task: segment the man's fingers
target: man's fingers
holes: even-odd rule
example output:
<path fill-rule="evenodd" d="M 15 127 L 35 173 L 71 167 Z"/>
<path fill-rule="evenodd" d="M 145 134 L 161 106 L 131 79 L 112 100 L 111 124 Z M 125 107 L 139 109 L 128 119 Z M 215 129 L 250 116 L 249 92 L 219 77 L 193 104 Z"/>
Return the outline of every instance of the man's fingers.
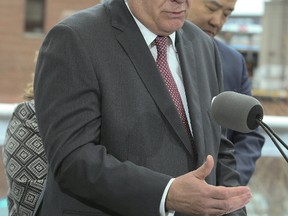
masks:
<path fill-rule="evenodd" d="M 251 193 L 247 194 L 244 194 L 240 196 L 236 196 L 230 199 L 229 202 L 229 207 L 226 213 L 229 213 L 235 211 L 235 210 L 243 208 L 245 206 L 251 201 L 252 197 Z"/>
<path fill-rule="evenodd" d="M 204 164 L 196 170 L 194 171 L 194 175 L 199 179 L 204 180 L 211 172 L 213 168 L 214 164 L 214 160 L 212 156 L 210 155 L 208 155 Z"/>
<path fill-rule="evenodd" d="M 244 194 L 250 194 L 252 197 L 251 193 L 250 188 L 246 186 L 230 187 L 226 187 L 220 186 L 216 187 L 214 186 L 210 186 L 211 188 L 211 197 L 215 199 L 223 200 L 228 199 L 232 197 L 240 196 Z"/>
<path fill-rule="evenodd" d="M 218 215 L 227 214 L 235 211 L 242 208 L 250 202 L 252 198 L 252 194 L 249 192 L 246 193 L 241 193 L 241 194 L 229 197 L 226 197 L 226 199 L 222 199 L 224 197 L 223 195 L 221 199 L 219 199 L 219 197 L 215 198 L 212 198 L 208 200 L 206 200 L 206 206 L 205 206 L 207 214 L 210 215 Z"/>
<path fill-rule="evenodd" d="M 236 210 L 242 208 L 250 202 L 252 198 L 252 195 L 250 190 L 249 187 L 244 186 L 240 186 L 238 187 L 214 187 L 215 191 L 213 193 L 213 205 L 211 202 L 211 206 L 224 212 L 227 214 Z"/>

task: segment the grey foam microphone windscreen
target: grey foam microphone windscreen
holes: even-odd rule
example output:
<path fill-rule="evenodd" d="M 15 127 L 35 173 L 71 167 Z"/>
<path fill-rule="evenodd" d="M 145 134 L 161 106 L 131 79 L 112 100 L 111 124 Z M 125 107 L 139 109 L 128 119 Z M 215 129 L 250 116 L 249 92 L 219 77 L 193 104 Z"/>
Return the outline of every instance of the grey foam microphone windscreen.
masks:
<path fill-rule="evenodd" d="M 218 124 L 225 128 L 228 128 L 240 132 L 244 133 L 248 133 L 252 131 L 257 128 L 259 124 L 257 120 L 258 119 L 262 120 L 263 116 L 263 108 L 260 102 L 255 98 L 251 96 L 246 95 L 231 91 L 224 91 L 212 99 L 211 106 L 211 111 L 212 115 Z"/>

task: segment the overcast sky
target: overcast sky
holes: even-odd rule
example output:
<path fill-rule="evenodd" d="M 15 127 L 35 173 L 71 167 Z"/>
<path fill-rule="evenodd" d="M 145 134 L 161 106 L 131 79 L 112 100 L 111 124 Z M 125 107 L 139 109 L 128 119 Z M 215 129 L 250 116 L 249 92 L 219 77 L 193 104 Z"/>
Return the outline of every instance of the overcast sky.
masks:
<path fill-rule="evenodd" d="M 238 0 L 236 4 L 235 11 L 234 9 L 233 15 L 244 15 L 248 14 L 262 15 L 264 11 L 264 2 L 268 0 Z"/>

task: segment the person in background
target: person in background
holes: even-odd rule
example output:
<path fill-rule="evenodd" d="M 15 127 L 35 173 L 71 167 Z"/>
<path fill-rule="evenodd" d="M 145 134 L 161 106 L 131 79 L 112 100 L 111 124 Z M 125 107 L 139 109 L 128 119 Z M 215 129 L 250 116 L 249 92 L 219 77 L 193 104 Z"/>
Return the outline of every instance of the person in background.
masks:
<path fill-rule="evenodd" d="M 191 3 L 187 19 L 194 23 L 210 36 L 215 37 L 221 30 L 227 19 L 233 11 L 236 4 L 237 0 L 193 0 Z M 258 129 L 250 133 L 245 134 L 228 129 L 226 132 L 227 138 L 233 142 L 235 146 L 235 155 L 237 163 L 237 170 L 239 171 L 242 185 L 247 185 L 255 169 L 257 159 L 261 156 L 261 150 L 265 141 L 264 137 L 258 132 Z M 251 95 L 251 86 L 244 59 L 241 53 L 215 38 L 215 40 L 220 53 L 223 70 L 224 90 L 227 91 L 234 91 L 242 94 Z"/>
<path fill-rule="evenodd" d="M 31 82 L 25 91 L 24 98 L 25 101 L 17 105 L 13 112 L 7 128 L 4 144 L 3 155 L 5 170 L 9 188 L 7 197 L 8 205 L 8 212 L 9 216 L 32 216 L 37 202 L 44 187 L 46 179 L 48 167 L 46 153 L 45 155 L 43 144 L 39 133 L 37 121 L 35 113 L 34 99 L 33 86 L 33 82 Z"/>
<path fill-rule="evenodd" d="M 40 49 L 36 69 L 34 86 L 36 115 L 49 164 L 46 187 L 43 198 L 37 209 L 36 215 L 46 216 L 57 215 L 153 216 L 160 215 L 225 215 L 242 216 L 246 215 L 244 206 L 250 201 L 252 196 L 248 186 L 240 186 L 240 178 L 235 169 L 236 162 L 232 152 L 233 144 L 221 135 L 221 128 L 211 118 L 209 111 L 212 98 L 222 91 L 222 75 L 219 56 L 214 41 L 193 24 L 186 21 L 190 0 L 110 0 L 102 4 L 80 11 L 57 24 L 49 31 Z"/>

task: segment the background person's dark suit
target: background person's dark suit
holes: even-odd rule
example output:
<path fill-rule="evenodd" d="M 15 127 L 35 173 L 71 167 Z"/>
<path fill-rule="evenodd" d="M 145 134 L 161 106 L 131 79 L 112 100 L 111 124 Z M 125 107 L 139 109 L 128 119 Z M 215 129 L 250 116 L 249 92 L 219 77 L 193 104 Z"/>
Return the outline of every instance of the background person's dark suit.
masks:
<path fill-rule="evenodd" d="M 256 161 L 261 155 L 261 151 L 265 140 L 263 136 L 259 133 L 258 129 L 250 133 L 245 134 L 231 130 L 227 130 L 227 138 L 232 141 L 235 145 L 235 155 L 237 163 L 237 170 L 239 171 L 242 184 L 247 185 L 255 169 Z M 220 41 L 216 39 L 217 47 L 219 48 L 223 70 L 224 88 L 225 91 L 234 91 L 242 94 L 251 95 L 251 85 L 246 68 L 245 61 L 243 57 L 239 52 Z"/>
<path fill-rule="evenodd" d="M 193 159 L 194 155 L 190 141 L 151 54 L 138 28 L 123 1 L 116 0 L 104 6 L 100 5 L 81 12 L 57 25 L 48 34 L 40 51 L 36 70 L 35 85 L 35 105 L 40 131 L 48 157 L 49 165 L 47 184 L 40 215 L 98 215 L 153 216 L 158 215 L 160 201 L 164 189 L 171 178 L 189 172 L 203 163 L 209 153 L 213 156 L 217 165 L 207 179 L 208 184 L 233 186 L 240 183 L 238 174 L 234 172 L 235 162 L 232 153 L 233 145 L 229 142 L 221 139 L 220 127 L 213 121 L 209 113 L 211 99 L 221 91 L 221 75 L 220 60 L 213 41 L 199 29 L 187 22 L 176 34 L 176 44 L 184 80 L 194 137 L 193 148 L 197 150 L 198 159 L 195 165 Z"/>

